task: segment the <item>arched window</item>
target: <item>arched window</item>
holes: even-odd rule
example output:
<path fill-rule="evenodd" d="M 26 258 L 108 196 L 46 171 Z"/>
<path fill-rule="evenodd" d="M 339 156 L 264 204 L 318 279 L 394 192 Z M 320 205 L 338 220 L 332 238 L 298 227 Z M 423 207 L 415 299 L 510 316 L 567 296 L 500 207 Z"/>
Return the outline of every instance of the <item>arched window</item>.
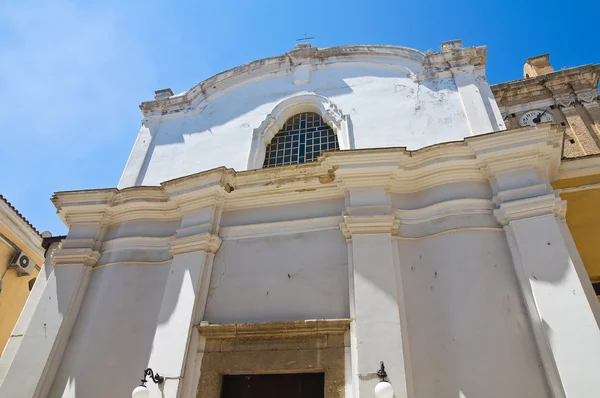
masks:
<path fill-rule="evenodd" d="M 323 120 L 320 115 L 312 112 L 304 112 L 291 117 L 286 122 L 281 130 L 275 135 L 266 149 L 265 158 L 263 167 L 270 167 L 302 163 L 313 161 L 317 159 L 323 152 L 330 151 L 339 150 L 338 138 L 332 129 Z"/>

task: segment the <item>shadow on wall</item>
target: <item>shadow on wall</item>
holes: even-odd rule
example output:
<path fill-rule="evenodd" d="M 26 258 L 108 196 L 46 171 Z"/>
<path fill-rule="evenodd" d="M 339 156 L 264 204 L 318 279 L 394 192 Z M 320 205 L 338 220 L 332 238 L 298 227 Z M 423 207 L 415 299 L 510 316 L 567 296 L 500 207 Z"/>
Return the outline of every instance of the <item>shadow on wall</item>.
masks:
<path fill-rule="evenodd" d="M 223 159 L 239 158 L 240 146 L 242 142 L 249 150 L 253 132 L 278 103 L 295 95 L 311 93 L 327 98 L 340 107 L 346 115 L 358 110 L 346 109 L 336 101 L 336 97 L 344 96 L 355 91 L 348 83 L 361 85 L 361 78 L 409 79 L 403 82 L 390 83 L 389 94 L 398 98 L 403 97 L 415 102 L 414 116 L 432 118 L 434 114 L 446 115 L 446 120 L 441 116 L 435 123 L 447 124 L 458 115 L 448 114 L 448 93 L 458 91 L 452 79 L 416 82 L 414 75 L 408 68 L 378 69 L 342 68 L 331 71 L 318 70 L 314 72 L 309 83 L 301 85 L 293 85 L 290 75 L 245 86 L 230 92 L 219 98 L 210 99 L 199 104 L 193 115 L 181 116 L 161 121 L 152 134 L 153 138 L 139 173 L 136 186 L 143 183 L 155 156 L 178 157 L 176 152 L 157 151 L 158 147 L 181 144 L 188 141 L 198 148 L 218 148 Z M 184 174 L 190 174 L 225 165 L 223 160 L 211 163 L 209 168 L 205 159 L 197 162 L 197 168 L 190 167 Z M 362 95 L 369 96 L 368 102 L 390 101 L 390 96 L 381 96 L 367 90 Z M 185 162 L 194 164 L 194 155 Z M 228 145 L 234 141 L 239 144 L 235 146 Z M 350 143 L 354 147 L 354 136 Z M 458 107 L 457 112 L 462 112 L 462 108 Z M 458 117 L 466 117 L 461 113 Z"/>
<path fill-rule="evenodd" d="M 149 364 L 156 332 L 169 319 L 160 319 L 161 304 L 169 306 L 165 313 L 172 317 L 176 304 L 175 300 L 163 303 L 163 296 L 170 272 L 170 264 L 156 265 L 131 265 L 100 268 L 94 270 L 83 302 L 48 397 L 64 397 L 68 396 L 93 398 L 116 397 L 129 397 L 132 391 L 140 382 L 143 371 Z M 59 299 L 59 311 L 64 314 L 69 303 Z M 184 282 L 181 277 L 178 281 L 170 281 L 181 287 Z M 59 287 L 62 281 L 58 277 L 57 282 Z"/>
<path fill-rule="evenodd" d="M 541 398 L 550 396 L 530 320 L 521 292 L 504 231 L 454 232 L 417 241 L 399 241 L 404 297 L 407 317 L 409 321 L 407 335 L 416 396 L 478 397 L 497 398 L 508 396 L 522 396 Z M 557 273 L 551 283 L 559 284 L 561 274 Z M 565 268 L 570 260 L 564 257 Z"/>
<path fill-rule="evenodd" d="M 149 164 L 154 155 L 157 147 L 176 144 L 181 144 L 185 142 L 184 136 L 191 136 L 199 134 L 209 135 L 217 138 L 224 135 L 233 139 L 248 142 L 248 149 L 252 138 L 252 133 L 260 124 L 276 104 L 291 96 L 308 91 L 329 98 L 352 93 L 352 88 L 345 83 L 344 79 L 354 77 L 350 74 L 340 77 L 335 77 L 319 85 L 325 88 L 311 90 L 316 82 L 296 86 L 291 83 L 291 76 L 287 76 L 287 80 L 277 79 L 254 84 L 229 93 L 220 98 L 209 99 L 196 105 L 199 109 L 192 115 L 161 121 L 156 132 L 152 132 L 153 138 L 145 158 L 135 185 L 141 185 L 148 170 Z M 237 119 L 240 122 L 225 129 L 221 127 Z M 259 115 L 251 113 L 261 107 L 266 108 Z M 231 137 L 232 130 L 237 130 L 239 136 Z M 194 172 L 201 172 L 205 169 L 199 169 Z M 224 165 L 219 163 L 216 167 Z"/>

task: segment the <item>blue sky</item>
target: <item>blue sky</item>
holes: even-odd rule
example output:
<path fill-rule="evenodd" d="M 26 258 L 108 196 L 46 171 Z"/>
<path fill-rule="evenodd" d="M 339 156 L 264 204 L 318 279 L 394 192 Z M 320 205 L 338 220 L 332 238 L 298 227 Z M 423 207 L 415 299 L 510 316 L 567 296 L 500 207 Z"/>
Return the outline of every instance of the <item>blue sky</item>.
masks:
<path fill-rule="evenodd" d="M 257 1 L 62 1 L 21 1 L 3 0 L 0 5 L 0 138 L 2 152 L 0 190 L 39 230 L 49 230 L 55 235 L 67 232 L 49 199 L 55 191 L 116 186 L 140 126 L 141 114 L 137 105 L 153 98 L 153 90 L 169 87 L 178 93 L 223 70 L 261 58 L 280 54 L 293 49 L 296 39 L 307 33 L 314 37 L 313 46 L 325 47 L 349 44 L 382 44 L 401 45 L 421 50 L 438 49 L 441 42 L 461 38 L 465 46 L 484 45 L 488 47 L 487 75 L 492 84 L 521 78 L 524 59 L 549 52 L 554 69 L 600 62 L 598 38 L 598 20 L 600 1 L 435 1 Z"/>

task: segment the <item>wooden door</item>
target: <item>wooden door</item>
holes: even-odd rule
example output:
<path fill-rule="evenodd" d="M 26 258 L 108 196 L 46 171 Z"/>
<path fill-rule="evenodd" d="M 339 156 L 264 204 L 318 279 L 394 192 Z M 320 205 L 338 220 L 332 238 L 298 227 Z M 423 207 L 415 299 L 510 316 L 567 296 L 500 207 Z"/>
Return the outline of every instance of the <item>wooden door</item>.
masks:
<path fill-rule="evenodd" d="M 227 375 L 223 377 L 223 384 L 221 398 L 324 398 L 324 373 L 307 373 L 305 374 L 287 374 L 265 375 Z"/>

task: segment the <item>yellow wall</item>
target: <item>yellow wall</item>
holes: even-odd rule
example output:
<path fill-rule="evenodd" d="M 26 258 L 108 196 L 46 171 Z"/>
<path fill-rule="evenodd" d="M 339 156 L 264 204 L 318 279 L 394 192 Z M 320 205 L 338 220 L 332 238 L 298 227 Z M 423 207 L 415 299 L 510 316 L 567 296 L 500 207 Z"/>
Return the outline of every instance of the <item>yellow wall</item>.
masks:
<path fill-rule="evenodd" d="M 2 290 L 0 293 L 0 353 L 2 352 L 10 336 L 29 294 L 29 281 L 37 276 L 38 270 L 34 270 L 31 275 L 26 275 L 19 277 L 15 269 L 7 269 L 14 252 L 14 248 L 6 244 L 4 241 L 0 240 L 0 276 L 2 276 Z M 36 261 L 37 266 L 42 265 Z"/>
<path fill-rule="evenodd" d="M 585 185 L 596 184 L 600 182 L 600 175 L 582 177 L 557 181 L 552 185 L 556 189 L 562 189 L 566 188 L 566 190 L 560 193 L 561 198 L 567 201 L 567 209 L 566 220 L 571 233 L 591 280 L 600 280 L 600 187 L 578 190 L 569 192 L 568 188 L 582 187 Z"/>

